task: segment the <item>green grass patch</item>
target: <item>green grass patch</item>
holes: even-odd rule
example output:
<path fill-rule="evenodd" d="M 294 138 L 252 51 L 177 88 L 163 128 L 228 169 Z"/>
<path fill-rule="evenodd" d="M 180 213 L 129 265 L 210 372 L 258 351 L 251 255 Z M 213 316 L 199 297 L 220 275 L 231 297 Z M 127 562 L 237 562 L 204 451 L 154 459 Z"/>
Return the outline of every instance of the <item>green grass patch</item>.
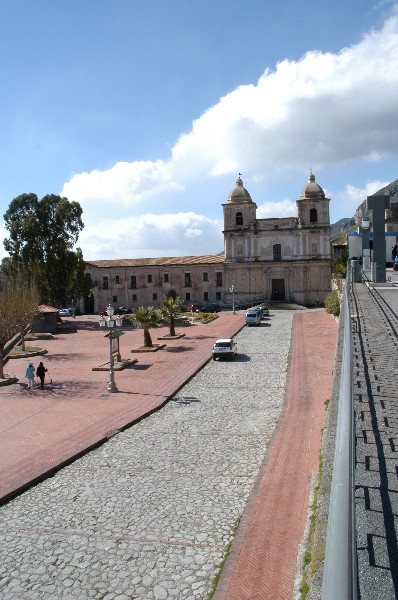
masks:
<path fill-rule="evenodd" d="M 231 548 L 233 540 L 240 523 L 241 517 L 238 517 L 237 521 L 236 521 L 232 532 L 233 536 L 232 540 L 227 544 L 223 557 L 217 572 L 213 578 L 212 587 L 209 595 L 208 600 L 212 600 L 216 591 L 217 586 L 222 572 L 226 561 L 230 553 Z"/>
<path fill-rule="evenodd" d="M 309 528 L 303 560 L 302 571 L 302 583 L 300 587 L 300 600 L 305 600 L 310 590 L 310 582 L 314 574 L 314 568 L 317 561 L 315 539 L 316 541 L 317 521 L 317 514 L 319 494 L 323 468 L 323 459 L 322 454 L 320 454 L 319 461 L 319 467 L 317 483 L 314 489 L 313 500 L 310 506 Z"/>

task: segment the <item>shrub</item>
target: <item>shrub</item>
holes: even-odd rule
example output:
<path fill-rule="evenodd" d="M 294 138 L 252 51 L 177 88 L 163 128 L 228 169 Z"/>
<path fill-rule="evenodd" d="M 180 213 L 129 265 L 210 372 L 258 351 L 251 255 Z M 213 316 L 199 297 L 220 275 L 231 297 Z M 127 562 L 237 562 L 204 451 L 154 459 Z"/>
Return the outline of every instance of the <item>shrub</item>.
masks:
<path fill-rule="evenodd" d="M 329 293 L 328 293 L 325 299 L 325 304 L 326 312 L 335 316 L 339 316 L 340 312 L 340 303 L 339 296 L 337 292 L 338 291 L 333 291 Z"/>
<path fill-rule="evenodd" d="M 334 273 L 339 274 L 344 278 L 346 277 L 347 271 L 347 263 L 340 257 L 335 259 L 334 258 L 332 265 L 333 269 L 332 269 Z"/>
<path fill-rule="evenodd" d="M 332 271 L 337 274 L 341 275 L 344 279 L 346 276 L 347 272 L 348 250 L 347 248 L 343 248 L 342 256 L 335 258 L 332 262 Z"/>

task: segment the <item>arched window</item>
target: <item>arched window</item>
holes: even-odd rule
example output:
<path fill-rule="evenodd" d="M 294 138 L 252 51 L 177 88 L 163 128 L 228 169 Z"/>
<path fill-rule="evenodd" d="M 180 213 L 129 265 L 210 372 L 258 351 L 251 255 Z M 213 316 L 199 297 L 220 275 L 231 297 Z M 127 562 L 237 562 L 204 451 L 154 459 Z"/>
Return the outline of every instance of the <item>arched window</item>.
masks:
<path fill-rule="evenodd" d="M 281 251 L 281 244 L 274 244 L 273 247 L 273 257 L 274 261 L 278 261 L 282 260 Z"/>
<path fill-rule="evenodd" d="M 310 222 L 312 223 L 316 223 L 318 219 L 317 218 L 317 210 L 315 208 L 311 208 L 313 209 L 310 209 Z"/>
<path fill-rule="evenodd" d="M 236 225 L 243 225 L 243 216 L 241 212 L 237 212 L 236 215 Z"/>

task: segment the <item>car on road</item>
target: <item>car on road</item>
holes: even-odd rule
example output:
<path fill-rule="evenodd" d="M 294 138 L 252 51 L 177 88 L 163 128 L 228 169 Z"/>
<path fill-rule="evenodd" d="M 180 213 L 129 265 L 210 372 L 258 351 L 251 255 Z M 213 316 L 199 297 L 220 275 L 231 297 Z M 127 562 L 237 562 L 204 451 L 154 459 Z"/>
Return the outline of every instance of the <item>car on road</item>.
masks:
<path fill-rule="evenodd" d="M 213 353 L 212 351 L 213 360 L 224 358 L 228 358 L 232 361 L 237 352 L 237 345 L 235 341 L 230 338 L 226 339 L 220 339 L 215 342 L 213 346 Z"/>
<path fill-rule="evenodd" d="M 259 325 L 261 322 L 261 312 L 253 309 L 249 309 L 246 313 L 245 317 L 245 321 L 246 325 L 250 326 L 255 325 Z"/>
<path fill-rule="evenodd" d="M 199 305 L 195 304 L 191 304 L 185 307 L 185 309 L 186 312 L 196 312 L 200 310 L 200 309 Z"/>
<path fill-rule="evenodd" d="M 128 307 L 124 306 L 121 306 L 117 308 L 116 307 L 114 315 L 115 314 L 118 315 L 122 315 L 131 313 L 131 311 Z"/>
<path fill-rule="evenodd" d="M 220 310 L 220 306 L 217 304 L 207 304 L 200 309 L 200 312 L 209 313 L 218 313 Z"/>
<path fill-rule="evenodd" d="M 80 315 L 81 313 L 79 309 L 75 307 L 69 307 L 67 308 L 63 308 L 59 310 L 59 314 L 61 317 L 64 316 L 70 316 L 74 317 L 76 315 Z"/>
<path fill-rule="evenodd" d="M 263 317 L 268 316 L 269 316 L 269 309 L 268 305 L 264 304 L 261 304 L 253 308 L 258 309 L 260 309 Z"/>

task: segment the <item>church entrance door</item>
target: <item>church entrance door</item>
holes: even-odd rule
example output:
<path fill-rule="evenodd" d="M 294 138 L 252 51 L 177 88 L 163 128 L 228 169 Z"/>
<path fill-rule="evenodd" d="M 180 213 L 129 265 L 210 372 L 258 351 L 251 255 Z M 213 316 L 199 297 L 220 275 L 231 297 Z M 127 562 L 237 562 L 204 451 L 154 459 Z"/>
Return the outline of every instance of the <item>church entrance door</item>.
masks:
<path fill-rule="evenodd" d="M 272 279 L 272 295 L 271 300 L 276 301 L 280 301 L 285 300 L 285 280 L 283 279 Z"/>
<path fill-rule="evenodd" d="M 94 297 L 91 291 L 85 299 L 85 303 L 84 309 L 85 313 L 91 314 L 89 313 L 94 313 Z"/>

